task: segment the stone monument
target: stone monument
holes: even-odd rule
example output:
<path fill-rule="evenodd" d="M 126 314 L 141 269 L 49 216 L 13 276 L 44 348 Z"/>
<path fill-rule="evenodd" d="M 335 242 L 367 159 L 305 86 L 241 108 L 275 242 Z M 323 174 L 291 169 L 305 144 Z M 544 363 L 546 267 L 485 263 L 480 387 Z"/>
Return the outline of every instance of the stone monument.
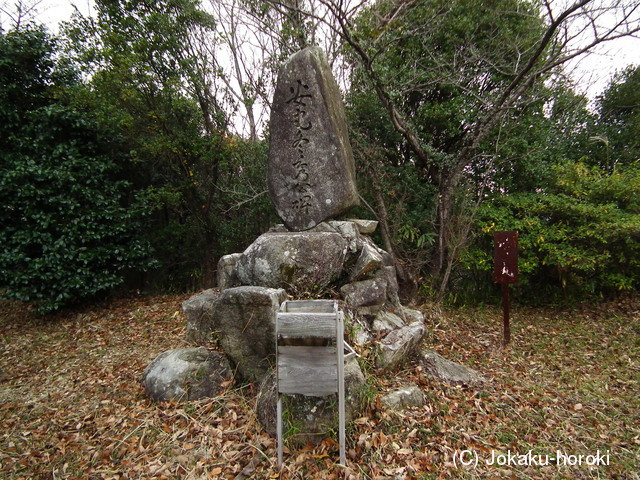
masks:
<path fill-rule="evenodd" d="M 395 368 L 412 355 L 426 334 L 422 314 L 399 305 L 396 272 L 393 260 L 388 253 L 376 246 L 370 235 L 376 230 L 377 221 L 355 219 L 335 219 L 359 203 L 355 179 L 355 165 L 349 141 L 342 99 L 337 85 L 322 51 L 316 47 L 308 47 L 295 54 L 281 67 L 272 106 L 268 178 L 270 196 L 285 225 L 278 225 L 260 236 L 242 252 L 224 255 L 218 263 L 218 290 L 210 289 L 195 296 L 184 303 L 188 341 L 207 345 L 216 340 L 222 348 L 238 378 L 260 384 L 257 405 L 259 421 L 269 433 L 275 434 L 277 393 L 276 376 L 272 367 L 276 351 L 276 310 L 285 299 L 341 299 L 340 308 L 348 313 L 345 318 L 356 345 L 373 345 L 380 352 L 378 368 Z M 322 396 L 288 395 L 288 410 L 300 425 L 295 441 L 320 441 L 335 425 L 335 395 Z M 351 357 L 344 365 L 346 423 L 359 414 L 365 379 L 357 359 Z"/>
<path fill-rule="evenodd" d="M 280 69 L 272 106 L 270 129 L 270 144 L 268 174 L 269 193 L 279 215 L 290 230 L 298 231 L 310 229 L 325 220 L 340 214 L 359 203 L 355 179 L 355 165 L 349 140 L 343 104 L 339 89 L 326 59 L 321 49 L 317 47 L 308 47 L 293 55 Z"/>

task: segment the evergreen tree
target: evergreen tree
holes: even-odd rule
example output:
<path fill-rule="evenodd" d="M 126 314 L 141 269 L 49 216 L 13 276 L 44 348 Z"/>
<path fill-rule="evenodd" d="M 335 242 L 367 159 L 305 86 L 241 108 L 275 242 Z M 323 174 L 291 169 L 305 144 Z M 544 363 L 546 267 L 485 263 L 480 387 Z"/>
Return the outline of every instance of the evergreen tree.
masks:
<path fill-rule="evenodd" d="M 114 159 L 120 152 L 110 133 L 101 129 L 91 112 L 82 110 L 70 100 L 71 94 L 78 86 L 76 73 L 56 57 L 56 43 L 43 28 L 30 27 L 0 34 L 0 194 L 0 292 L 4 297 L 37 302 L 39 312 L 48 312 L 110 290 L 123 282 L 128 271 L 147 268 L 150 264 L 148 246 L 139 239 L 143 213 L 128 201 L 128 184 L 119 179 Z"/>

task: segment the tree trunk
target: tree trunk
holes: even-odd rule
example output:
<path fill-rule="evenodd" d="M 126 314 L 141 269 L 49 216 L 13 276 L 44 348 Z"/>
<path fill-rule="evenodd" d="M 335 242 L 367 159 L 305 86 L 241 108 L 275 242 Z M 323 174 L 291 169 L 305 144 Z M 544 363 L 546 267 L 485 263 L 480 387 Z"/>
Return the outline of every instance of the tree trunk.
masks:
<path fill-rule="evenodd" d="M 451 266 L 453 262 L 449 258 L 452 253 L 452 231 L 451 227 L 454 220 L 454 212 L 456 191 L 460 183 L 465 166 L 468 162 L 462 159 L 457 162 L 455 167 L 445 175 L 439 185 L 439 191 L 437 205 L 437 217 L 436 225 L 437 239 L 432 256 L 430 272 L 434 288 L 439 284 L 438 290 L 442 292 L 446 288 L 450 275 Z"/>
<path fill-rule="evenodd" d="M 389 226 L 388 215 L 385 203 L 379 185 L 375 179 L 371 179 L 373 180 L 374 193 L 377 209 L 376 215 L 379 222 L 385 250 L 391 255 L 395 267 L 399 284 L 399 297 L 405 301 L 411 301 L 417 292 L 417 281 L 404 267 L 401 262 L 394 246 Z"/>

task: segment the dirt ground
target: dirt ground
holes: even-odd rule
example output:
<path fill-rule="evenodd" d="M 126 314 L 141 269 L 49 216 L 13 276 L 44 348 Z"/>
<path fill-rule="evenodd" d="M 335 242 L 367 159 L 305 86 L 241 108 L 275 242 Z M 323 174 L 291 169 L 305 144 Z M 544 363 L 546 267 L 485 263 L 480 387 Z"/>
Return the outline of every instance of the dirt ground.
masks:
<path fill-rule="evenodd" d="M 334 439 L 286 452 L 284 469 L 275 468 L 276 441 L 263 431 L 255 418 L 255 386 L 233 384 L 218 398 L 180 404 L 173 402 L 154 404 L 146 398 L 139 379 L 145 367 L 162 351 L 185 346 L 181 302 L 190 295 L 126 298 L 43 318 L 35 316 L 24 303 L 0 301 L 0 477 L 8 479 L 242 479 L 246 478 L 443 479 L 513 478 L 518 479 L 639 479 L 640 465 L 640 300 L 630 298 L 611 303 L 570 308 L 537 310 L 514 307 L 511 348 L 501 348 L 501 311 L 493 307 L 441 311 L 427 304 L 420 308 L 427 314 L 428 337 L 424 345 L 449 359 L 474 368 L 491 380 L 479 389 L 444 385 L 428 377 L 417 362 L 408 364 L 399 372 L 378 372 L 372 365 L 373 348 L 360 348 L 362 367 L 368 375 L 369 405 L 348 429 L 348 465 L 337 466 L 337 445 Z M 428 401 L 424 407 L 397 412 L 383 409 L 378 398 L 392 388 L 409 383 L 419 384 Z"/>

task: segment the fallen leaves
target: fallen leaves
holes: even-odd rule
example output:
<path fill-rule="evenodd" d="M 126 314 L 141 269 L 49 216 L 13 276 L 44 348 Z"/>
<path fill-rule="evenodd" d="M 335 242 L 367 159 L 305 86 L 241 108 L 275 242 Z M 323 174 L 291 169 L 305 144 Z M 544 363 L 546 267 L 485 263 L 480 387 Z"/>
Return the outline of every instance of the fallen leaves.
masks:
<path fill-rule="evenodd" d="M 362 480 L 366 479 L 529 478 L 630 478 L 638 469 L 637 451 L 640 444 L 639 353 L 637 341 L 640 330 L 637 303 L 615 308 L 610 315 L 601 306 L 594 312 L 514 311 L 512 348 L 500 349 L 499 312 L 490 309 L 445 312 L 430 326 L 433 333 L 429 346 L 451 360 L 474 367 L 494 381 L 482 390 L 442 385 L 428 378 L 417 364 L 397 373 L 371 372 L 376 391 L 370 406 L 348 427 L 347 467 L 336 466 L 338 446 L 334 439 L 286 452 L 283 471 L 276 470 L 276 443 L 258 424 L 255 412 L 255 391 L 228 383 L 224 394 L 215 399 L 184 404 L 169 402 L 154 404 L 145 398 L 139 379 L 144 367 L 163 350 L 184 346 L 184 325 L 179 305 L 187 296 L 169 296 L 119 300 L 102 306 L 43 319 L 31 316 L 24 304 L 0 301 L 0 350 L 3 360 L 0 375 L 0 470 L 6 479 L 37 478 L 74 479 L 244 479 L 253 478 Z M 467 449 L 485 457 L 508 450 L 523 452 L 586 454 L 612 449 L 612 464 L 604 469 L 579 469 L 568 466 L 492 468 L 481 463 L 475 468 L 461 468 L 453 463 L 454 453 Z M 408 380 L 420 386 L 429 400 L 425 407 L 396 412 L 383 409 L 376 398 Z"/>

